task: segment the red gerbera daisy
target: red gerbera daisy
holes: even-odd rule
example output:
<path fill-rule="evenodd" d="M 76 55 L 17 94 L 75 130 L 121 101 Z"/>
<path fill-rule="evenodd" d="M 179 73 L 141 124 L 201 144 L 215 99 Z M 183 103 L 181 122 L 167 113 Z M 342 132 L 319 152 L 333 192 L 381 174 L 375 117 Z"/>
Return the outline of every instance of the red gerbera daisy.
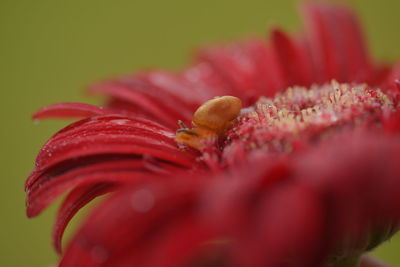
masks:
<path fill-rule="evenodd" d="M 55 249 L 61 253 L 61 238 L 67 224 L 79 209 L 98 196 L 112 192 L 89 216 L 62 253 L 60 266 L 328 266 L 356 266 L 360 256 L 394 234 L 399 228 L 400 180 L 400 121 L 399 90 L 400 66 L 380 64 L 371 58 L 364 43 L 358 22 L 351 10 L 341 5 L 312 4 L 302 8 L 307 30 L 303 36 L 290 36 L 275 28 L 268 40 L 259 39 L 201 49 L 193 65 L 179 73 L 153 71 L 122 77 L 95 85 L 91 91 L 108 95 L 109 100 L 105 108 L 76 103 L 64 103 L 47 106 L 36 113 L 33 118 L 84 118 L 59 131 L 44 146 L 37 157 L 35 169 L 26 182 L 28 217 L 36 216 L 66 190 L 70 190 L 59 210 L 53 233 Z M 365 258 L 364 266 L 373 263 Z"/>

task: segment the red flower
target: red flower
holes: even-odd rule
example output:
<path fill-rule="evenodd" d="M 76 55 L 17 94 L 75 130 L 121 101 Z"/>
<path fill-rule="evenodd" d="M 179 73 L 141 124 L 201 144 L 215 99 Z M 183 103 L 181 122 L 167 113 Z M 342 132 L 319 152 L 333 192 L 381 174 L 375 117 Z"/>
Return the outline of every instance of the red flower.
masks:
<path fill-rule="evenodd" d="M 400 181 L 400 134 L 399 86 L 395 81 L 400 75 L 400 66 L 383 65 L 372 59 L 367 52 L 357 20 L 347 6 L 314 4 L 304 7 L 303 12 L 306 22 L 306 35 L 293 37 L 275 29 L 266 43 L 263 39 L 207 48 L 200 51 L 194 64 L 182 72 L 151 71 L 100 83 L 92 87 L 93 92 L 106 94 L 109 98 L 106 108 L 74 103 L 55 104 L 44 108 L 33 116 L 37 119 L 52 117 L 86 117 L 55 134 L 44 146 L 37 157 L 35 169 L 26 182 L 28 217 L 36 216 L 60 195 L 70 189 L 58 213 L 53 233 L 55 249 L 61 253 L 61 238 L 67 224 L 77 211 L 97 196 L 112 192 L 92 213 L 75 235 L 62 255 L 60 266 L 321 266 L 356 263 L 358 257 L 395 233 L 399 227 Z M 236 118 L 228 120 L 225 111 L 210 109 L 201 115 L 207 121 L 201 124 L 194 120 L 193 129 L 179 129 L 202 146 L 174 138 L 178 120 L 190 125 L 193 112 L 204 102 L 218 95 L 232 95 L 241 99 L 244 107 Z M 219 129 L 210 126 L 217 120 Z M 371 260 L 365 260 L 362 265 L 367 267 Z"/>

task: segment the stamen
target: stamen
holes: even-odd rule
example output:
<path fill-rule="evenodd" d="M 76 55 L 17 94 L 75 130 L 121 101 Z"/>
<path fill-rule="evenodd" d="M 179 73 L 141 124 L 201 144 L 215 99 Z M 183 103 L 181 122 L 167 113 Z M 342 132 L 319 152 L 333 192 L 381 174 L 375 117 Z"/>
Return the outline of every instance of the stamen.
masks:
<path fill-rule="evenodd" d="M 372 122 L 379 123 L 379 117 L 384 110 L 394 111 L 394 106 L 390 98 L 378 89 L 372 89 L 364 84 L 355 85 L 341 84 L 333 80 L 330 84 L 319 86 L 313 86 L 309 89 L 302 87 L 290 87 L 286 91 L 279 93 L 273 98 L 260 97 L 254 105 L 254 111 L 244 112 L 239 116 L 239 121 L 233 129 L 229 131 L 226 145 L 232 142 L 243 142 L 248 149 L 262 148 L 270 151 L 283 152 L 291 151 L 291 144 L 300 137 L 304 140 L 315 140 L 345 129 L 350 129 L 356 126 Z"/>

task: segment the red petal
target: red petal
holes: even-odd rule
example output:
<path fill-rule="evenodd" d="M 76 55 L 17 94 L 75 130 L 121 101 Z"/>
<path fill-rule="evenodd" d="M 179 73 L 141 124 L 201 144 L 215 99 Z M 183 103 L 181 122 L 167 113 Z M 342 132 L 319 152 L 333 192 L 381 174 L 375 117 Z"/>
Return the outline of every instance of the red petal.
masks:
<path fill-rule="evenodd" d="M 328 81 L 332 79 L 345 82 L 351 81 L 360 82 L 364 82 L 371 78 L 371 65 L 367 49 L 362 34 L 361 28 L 355 15 L 350 9 L 344 6 L 336 5 L 334 6 L 321 4 L 319 5 L 307 5 L 304 9 L 304 16 L 307 23 L 307 28 L 308 36 L 315 64 L 316 71 L 321 70 L 318 75 L 321 77 L 322 81 Z"/>
<path fill-rule="evenodd" d="M 239 257 L 246 256 L 241 260 L 243 266 L 279 266 L 285 258 L 287 266 L 305 267 L 312 266 L 317 266 L 324 259 L 324 255 L 321 250 L 323 246 L 324 242 L 322 238 L 325 224 L 325 208 L 317 195 L 309 189 L 300 185 L 292 184 L 290 185 L 284 184 L 265 193 L 251 225 L 248 229 L 250 233 L 237 242 L 237 248 L 233 253 Z"/>
<path fill-rule="evenodd" d="M 123 100 L 129 102 L 135 109 L 131 110 L 140 114 L 142 113 L 150 115 L 154 120 L 161 122 L 166 125 L 172 128 L 176 127 L 178 119 L 186 119 L 191 117 L 192 113 L 187 110 L 182 109 L 179 105 L 175 105 L 172 110 L 170 104 L 168 109 L 165 104 L 168 103 L 168 99 L 161 98 L 157 99 L 152 98 L 141 92 L 139 92 L 128 87 L 114 82 L 108 83 L 98 84 L 92 87 L 92 91 L 102 93 L 110 96 L 114 98 Z M 169 112 L 165 112 L 165 110 L 169 110 Z M 175 110 L 178 109 L 179 111 Z"/>
<path fill-rule="evenodd" d="M 204 62 L 198 62 L 183 71 L 181 78 L 185 81 L 180 87 L 179 93 L 183 98 L 188 100 L 196 97 L 198 104 L 201 104 L 210 99 L 216 96 L 232 95 L 233 93 L 229 86 L 214 70 L 210 65 Z"/>
<path fill-rule="evenodd" d="M 154 257 L 150 252 L 168 231 L 169 227 L 179 224 L 191 212 L 196 199 L 197 193 L 201 188 L 201 184 L 192 180 L 180 180 L 179 184 L 171 181 L 167 184 L 161 185 L 156 183 L 147 185 L 133 187 L 117 193 L 112 196 L 94 211 L 69 245 L 60 264 L 61 267 L 72 266 L 96 266 L 100 265 L 117 266 L 127 266 L 133 262 L 140 263 L 147 257 Z M 101 258 L 94 251 L 101 251 Z"/>
<path fill-rule="evenodd" d="M 272 40 L 272 48 L 274 53 L 277 57 L 277 61 L 282 72 L 282 74 L 285 78 L 285 87 L 288 86 L 298 85 L 305 86 L 311 84 L 312 79 L 311 74 L 312 69 L 311 61 L 307 57 L 307 53 L 301 45 L 290 39 L 286 34 L 279 30 L 276 29 L 272 31 L 271 42 Z"/>
<path fill-rule="evenodd" d="M 164 233 L 160 234 L 157 238 L 158 239 L 151 248 L 151 257 L 148 257 L 146 266 L 151 267 L 156 267 L 163 266 L 167 267 L 186 266 L 191 262 L 195 262 L 196 256 L 202 258 L 209 248 L 205 243 L 215 238 L 205 226 L 200 222 L 196 216 L 188 216 L 181 219 L 167 228 Z M 133 257 L 132 262 L 136 261 Z"/>
<path fill-rule="evenodd" d="M 344 76 L 345 72 L 344 71 L 345 66 L 342 66 L 342 60 L 341 56 L 344 52 L 342 47 L 339 45 L 343 43 L 339 40 L 341 33 L 337 27 L 335 22 L 330 17 L 331 14 L 329 10 L 325 12 L 324 6 L 312 5 L 305 6 L 305 16 L 308 36 L 314 61 L 315 61 L 315 71 L 317 71 L 317 76 L 322 80 L 318 80 L 318 82 L 324 82 L 332 79 L 336 79 L 341 82 L 345 81 Z"/>
<path fill-rule="evenodd" d="M 33 116 L 34 119 L 57 118 L 78 118 L 94 116 L 99 115 L 104 115 L 110 113 L 103 109 L 103 108 L 87 104 L 79 103 L 57 103 L 44 107 L 36 112 Z"/>
<path fill-rule="evenodd" d="M 344 53 L 340 55 L 342 61 L 341 66 L 345 69 L 348 76 L 346 81 L 363 82 L 371 80 L 372 73 L 371 62 L 365 40 L 358 20 L 354 12 L 347 7 L 338 5 L 336 8 L 329 9 L 328 7 L 323 10 L 324 14 L 329 17 L 331 25 L 335 25 L 337 29 L 335 37 L 338 41 L 337 45 L 341 45 L 342 49 L 338 51 Z"/>
<path fill-rule="evenodd" d="M 174 172 L 190 167 L 194 164 L 196 155 L 178 149 L 174 139 L 174 134 L 157 124 L 145 120 L 113 115 L 114 116 L 101 116 L 89 118 L 75 123 L 62 130 L 50 139 L 40 152 L 36 162 L 36 168 L 26 182 L 27 200 L 28 207 L 27 212 L 29 216 L 34 216 L 39 213 L 58 196 L 67 189 L 78 185 L 105 182 L 127 183 L 134 181 L 140 177 L 148 177 L 154 172 L 160 173 L 160 168 L 164 170 L 164 175 L 170 170 Z"/>
<path fill-rule="evenodd" d="M 223 88 L 223 84 L 214 77 L 212 71 L 203 64 L 198 64 L 178 74 L 174 74 L 163 71 L 151 71 L 133 76 L 128 76 L 119 78 L 112 81 L 101 83 L 93 86 L 91 91 L 98 92 L 111 96 L 112 107 L 118 109 L 126 109 L 132 112 L 145 115 L 150 117 L 154 120 L 159 121 L 176 129 L 177 120 L 182 120 L 190 123 L 192 114 L 200 104 L 213 97 L 219 92 L 227 92 Z M 166 110 L 170 111 L 167 113 L 163 112 Z M 121 101 L 126 104 L 121 105 Z"/>
<path fill-rule="evenodd" d="M 57 252 L 61 254 L 61 242 L 64 231 L 69 222 L 78 211 L 84 206 L 92 200 L 98 196 L 102 195 L 111 191 L 116 187 L 111 184 L 102 183 L 100 184 L 80 186 L 71 191 L 68 195 L 59 209 L 56 220 L 53 230 L 53 244 Z"/>
<path fill-rule="evenodd" d="M 59 132 L 48 141 L 41 150 L 37 158 L 36 165 L 37 170 L 44 169 L 68 159 L 99 154 L 127 154 L 140 155 L 147 154 L 182 165 L 191 166 L 193 158 L 187 153 L 177 148 L 174 138 L 174 133 L 152 122 L 121 116 L 99 116 L 86 119 L 68 126 Z"/>
<path fill-rule="evenodd" d="M 140 179 L 148 178 L 151 174 L 141 169 L 142 163 L 139 159 L 116 159 L 104 157 L 101 161 L 95 160 L 92 162 L 88 160 L 82 160 L 81 164 L 77 166 L 69 168 L 65 166 L 59 169 L 47 170 L 45 172 L 39 173 L 34 183 L 27 188 L 27 213 L 30 218 L 37 215 L 67 189 L 86 184 L 92 185 L 101 182 L 107 182 L 117 184 L 121 184 L 132 183 Z"/>
<path fill-rule="evenodd" d="M 282 78 L 276 65 L 275 59 L 271 55 L 267 49 L 266 45 L 263 41 L 255 39 L 245 42 L 217 47 L 212 47 L 200 51 L 199 56 L 200 61 L 208 64 L 218 76 L 228 84 L 232 95 L 238 96 L 244 101 L 245 105 L 251 104 L 258 99 L 258 97 L 263 95 L 268 96 L 273 95 L 277 90 L 282 89 Z"/>
<path fill-rule="evenodd" d="M 297 164 L 298 174 L 303 183 L 307 183 L 323 194 L 329 205 L 328 213 L 329 231 L 325 238 L 326 244 L 331 244 L 331 249 L 339 250 L 344 249 L 338 253 L 351 252 L 355 249 L 362 249 L 375 244 L 373 240 L 367 240 L 369 234 L 374 233 L 379 240 L 383 240 L 389 236 L 393 230 L 393 224 L 398 224 L 400 217 L 398 207 L 400 203 L 400 181 L 399 176 L 400 168 L 397 160 L 400 156 L 400 140 L 396 137 L 371 135 L 364 133 L 345 136 L 324 143 L 310 152 L 299 157 Z"/>
<path fill-rule="evenodd" d="M 66 127 L 51 138 L 44 146 L 38 156 L 36 162 L 36 169 L 26 181 L 26 189 L 34 181 L 38 171 L 48 168 L 65 160 L 77 158 L 75 156 L 87 156 L 99 154 L 119 153 L 117 144 L 119 135 L 122 139 L 125 137 L 130 137 L 134 138 L 138 133 L 143 136 L 148 136 L 150 140 L 155 138 L 170 142 L 172 146 L 174 142 L 172 138 L 173 134 L 167 129 L 153 122 L 142 119 L 136 119 L 120 116 L 100 116 L 86 119 L 76 122 Z M 102 147 L 96 146 L 96 142 L 87 138 L 88 133 L 106 143 L 107 140 L 114 138 L 114 145 Z M 134 154 L 142 155 L 145 152 L 152 152 L 147 148 L 142 149 L 141 145 L 137 145 L 129 150 Z M 76 142 L 82 138 L 91 144 L 92 148 L 81 146 L 83 147 L 76 146 Z M 76 155 L 67 150 L 64 152 L 64 147 L 71 147 L 72 145 L 75 149 Z M 120 143 L 122 154 L 128 154 L 125 146 Z M 60 153 L 53 156 L 53 152 L 57 152 L 57 145 Z M 126 123 L 129 127 L 129 131 L 126 130 Z M 109 137 L 107 133 L 113 133 Z"/>

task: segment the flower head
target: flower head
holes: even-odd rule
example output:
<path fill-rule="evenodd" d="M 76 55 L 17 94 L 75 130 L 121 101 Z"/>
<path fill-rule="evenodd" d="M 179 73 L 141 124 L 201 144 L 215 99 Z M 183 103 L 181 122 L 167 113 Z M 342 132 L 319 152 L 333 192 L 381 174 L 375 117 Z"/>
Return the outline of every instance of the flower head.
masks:
<path fill-rule="evenodd" d="M 253 40 L 207 48 L 200 51 L 193 65 L 179 73 L 152 71 L 103 82 L 92 87 L 93 92 L 107 94 L 109 100 L 105 108 L 75 103 L 54 104 L 37 111 L 34 118 L 61 117 L 84 118 L 68 126 L 54 135 L 39 152 L 34 169 L 26 183 L 28 217 L 36 216 L 66 190 L 70 190 L 59 210 L 53 233 L 55 249 L 61 253 L 61 240 L 65 227 L 78 210 L 97 196 L 112 192 L 88 217 L 69 243 L 62 255 L 60 266 L 198 266 L 322 266 L 350 262 L 392 235 L 399 229 L 400 215 L 397 208 L 400 203 L 400 168 L 396 160 L 400 157 L 400 92 L 399 88 L 400 66 L 379 64 L 368 54 L 358 23 L 351 10 L 341 5 L 313 4 L 304 7 L 303 14 L 306 21 L 306 34 L 292 37 L 277 29 L 273 30 L 268 40 Z"/>

